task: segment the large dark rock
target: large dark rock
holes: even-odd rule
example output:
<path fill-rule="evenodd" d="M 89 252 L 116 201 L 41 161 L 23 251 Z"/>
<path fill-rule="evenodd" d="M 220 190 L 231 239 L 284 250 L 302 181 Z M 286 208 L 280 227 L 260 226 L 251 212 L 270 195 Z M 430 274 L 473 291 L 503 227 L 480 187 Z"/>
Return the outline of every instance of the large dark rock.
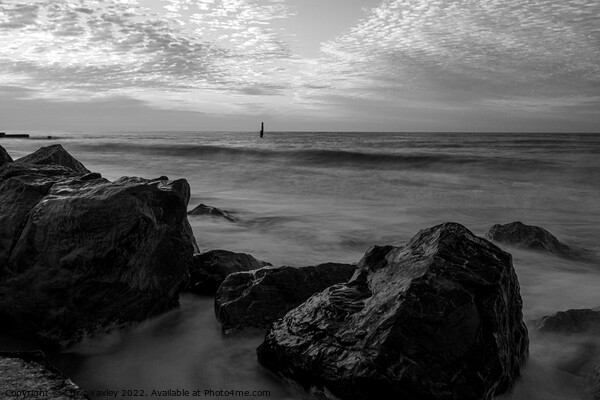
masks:
<path fill-rule="evenodd" d="M 83 173 L 89 173 L 90 171 L 81 163 L 70 155 L 60 144 L 56 144 L 41 148 L 35 152 L 19 159 L 15 162 L 26 164 L 39 165 L 58 165 L 70 168 L 71 169 L 76 172 Z"/>
<path fill-rule="evenodd" d="M 190 270 L 190 283 L 188 289 L 191 292 L 203 295 L 214 295 L 221 284 L 228 275 L 235 272 L 247 271 L 257 269 L 271 265 L 271 264 L 257 259 L 248 254 L 242 253 L 237 253 L 225 250 L 213 250 L 199 254 L 195 254 L 192 268 Z"/>
<path fill-rule="evenodd" d="M 208 215 L 214 217 L 218 217 L 223 218 L 231 222 L 236 222 L 237 218 L 229 211 L 217 208 L 218 207 L 209 206 L 204 204 L 200 204 L 192 210 L 187 213 L 190 215 L 195 215 L 193 216 L 202 215 Z"/>
<path fill-rule="evenodd" d="M 334 263 L 327 263 L 319 265 L 296 268 L 291 267 L 263 268 L 250 271 L 231 274 L 224 281 L 217 292 L 215 299 L 215 313 L 224 330 L 239 329 L 251 327 L 266 329 L 272 322 L 281 317 L 287 312 L 300 304 L 314 294 L 334 284 L 347 281 L 355 271 L 355 265 Z"/>
<path fill-rule="evenodd" d="M 49 363 L 41 351 L 33 351 L 29 352 L 0 352 L 0 397 L 8 399 L 20 399 L 25 398 L 67 400 L 82 399 L 88 399 L 86 393 Z"/>
<path fill-rule="evenodd" d="M 541 318 L 538 322 L 538 330 L 545 332 L 550 332 L 570 334 L 588 333 L 593 334 L 600 335 L 600 309 L 570 309 L 565 311 L 561 311 L 554 314 Z"/>
<path fill-rule="evenodd" d="M 517 277 L 512 265 L 511 256 L 486 240 L 477 237 L 460 224 L 446 223 L 419 232 L 409 243 L 401 247 L 375 246 L 368 251 L 358 265 L 358 269 L 348 283 L 335 285 L 313 296 L 272 325 L 263 343 L 257 350 L 259 363 L 283 377 L 296 382 L 318 398 L 363 399 L 488 399 L 505 392 L 512 387 L 528 354 L 528 334 L 522 319 L 522 304 Z"/>
<path fill-rule="evenodd" d="M 185 213 L 191 192 L 186 180 L 166 181 L 127 177 L 111 182 L 80 167 L 77 161 L 57 150 L 50 155 L 49 164 L 43 164 L 40 157 L 29 157 L 33 164 L 24 161 L 26 157 L 0 168 L 0 318 L 3 328 L 41 340 L 44 344 L 64 347 L 88 335 L 127 325 L 178 306 L 178 293 L 188 285 L 188 274 L 196 244 Z"/>
<path fill-rule="evenodd" d="M 0 148 L 0 166 L 13 161 L 13 160 L 9 154 L 7 152 L 1 145 Z"/>
<path fill-rule="evenodd" d="M 572 251 L 569 247 L 560 241 L 548 231 L 538 226 L 526 225 L 519 221 L 503 225 L 497 224 L 492 226 L 490 230 L 484 235 L 489 239 L 500 243 L 537 250 L 544 250 L 563 257 L 569 257 L 573 255 Z"/>

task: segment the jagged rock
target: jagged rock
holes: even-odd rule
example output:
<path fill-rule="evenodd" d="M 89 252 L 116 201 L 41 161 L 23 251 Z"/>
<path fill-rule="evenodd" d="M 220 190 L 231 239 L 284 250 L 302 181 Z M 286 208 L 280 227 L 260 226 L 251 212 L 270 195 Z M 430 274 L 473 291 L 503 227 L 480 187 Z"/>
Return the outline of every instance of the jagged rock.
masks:
<path fill-rule="evenodd" d="M 538 322 L 538 330 L 545 332 L 551 332 L 571 334 L 578 333 L 588 333 L 600 335 L 600 309 L 570 309 L 565 311 L 561 311 L 554 314 L 541 318 Z"/>
<path fill-rule="evenodd" d="M 522 316 L 522 303 L 519 286 L 510 255 L 484 239 L 475 236 L 463 226 L 455 223 L 446 223 L 419 232 L 409 243 L 402 247 L 375 246 L 368 251 L 358 265 L 358 269 L 348 283 L 335 285 L 313 296 L 272 325 L 257 353 L 259 362 L 285 379 L 294 381 L 320 399 L 438 399 L 469 399 L 486 400 L 509 390 L 513 385 L 528 354 L 528 335 Z"/>
<path fill-rule="evenodd" d="M 225 278 L 231 273 L 258 269 L 272 264 L 257 259 L 248 254 L 242 253 L 237 253 L 225 250 L 212 250 L 201 254 L 195 254 L 192 268 L 190 270 L 190 283 L 188 290 L 194 293 L 204 295 L 214 295 Z"/>
<path fill-rule="evenodd" d="M 46 158 L 28 156 L 0 168 L 0 319 L 4 328 L 39 340 L 48 345 L 64 347 L 88 335 L 128 325 L 177 306 L 179 292 L 188 285 L 188 272 L 196 245 L 186 214 L 190 193 L 189 184 L 184 180 L 166 181 L 127 177 L 111 182 L 89 172 L 67 153 L 57 149 Z"/>
<path fill-rule="evenodd" d="M 35 152 L 19 159 L 15 162 L 36 165 L 46 165 L 53 164 L 63 166 L 71 169 L 76 172 L 83 173 L 90 173 L 90 171 L 81 163 L 70 155 L 60 144 L 56 144 L 41 148 Z"/>
<path fill-rule="evenodd" d="M 291 309 L 297 306 L 314 294 L 334 284 L 346 281 L 352 276 L 356 267 L 350 264 L 327 263 L 319 265 L 296 268 L 286 266 L 274 268 L 268 267 L 250 271 L 230 274 L 220 286 L 215 298 L 215 313 L 225 331 L 250 327 L 259 328 L 266 328 L 275 320 L 281 317 Z"/>
<path fill-rule="evenodd" d="M 538 226 L 526 225 L 519 221 L 503 225 L 497 224 L 492 226 L 490 230 L 485 235 L 486 238 L 501 243 L 538 250 L 545 250 L 554 254 L 567 257 L 572 255 L 571 249 L 546 230 Z"/>
<path fill-rule="evenodd" d="M 25 398 L 65 400 L 88 399 L 86 393 L 49 363 L 41 351 L 32 351 L 30 352 L 0 352 L 0 391 L 2 398 L 12 399 Z"/>
<path fill-rule="evenodd" d="M 9 154 L 7 152 L 1 145 L 0 148 L 0 166 L 13 161 L 13 160 Z"/>
<path fill-rule="evenodd" d="M 229 211 L 210 206 L 204 204 L 200 204 L 192 210 L 187 213 L 190 215 L 209 215 L 215 217 L 220 217 L 225 219 L 231 222 L 236 222 L 237 218 Z"/>

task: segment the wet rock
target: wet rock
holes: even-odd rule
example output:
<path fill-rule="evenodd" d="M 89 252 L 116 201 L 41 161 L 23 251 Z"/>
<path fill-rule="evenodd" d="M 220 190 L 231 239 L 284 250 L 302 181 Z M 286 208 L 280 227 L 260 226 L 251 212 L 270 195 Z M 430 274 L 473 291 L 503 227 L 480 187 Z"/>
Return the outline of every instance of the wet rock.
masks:
<path fill-rule="evenodd" d="M 348 264 L 329 263 L 297 268 L 289 267 L 263 268 L 246 272 L 235 273 L 228 276 L 218 290 L 215 299 L 215 313 L 225 331 L 252 327 L 257 328 L 266 328 L 275 320 L 283 316 L 288 311 L 302 303 L 312 295 L 334 284 L 347 281 L 355 271 L 356 266 Z"/>
<path fill-rule="evenodd" d="M 489 399 L 507 391 L 512 387 L 528 354 L 528 334 L 522 319 L 522 303 L 519 286 L 510 255 L 484 239 L 475 236 L 463 226 L 455 223 L 446 223 L 419 232 L 409 243 L 401 247 L 375 246 L 366 253 L 349 282 L 332 286 L 317 294 L 273 323 L 257 353 L 259 363 L 286 379 L 294 381 L 318 398 L 361 399 Z"/>
<path fill-rule="evenodd" d="M 214 295 L 221 284 L 228 275 L 235 272 L 247 271 L 257 269 L 271 265 L 272 264 L 257 259 L 248 254 L 242 253 L 237 253 L 225 250 L 212 250 L 201 254 L 195 254 L 192 268 L 190 270 L 190 283 L 188 290 L 194 293 L 204 295 Z"/>
<path fill-rule="evenodd" d="M 0 318 L 3 328 L 41 341 L 44 345 L 65 347 L 88 335 L 129 325 L 177 306 L 179 292 L 186 287 L 196 244 L 186 213 L 190 190 L 186 180 L 166 181 L 127 177 L 112 182 L 90 173 L 66 152 L 56 149 L 39 153 L 48 157 L 25 157 L 0 168 Z"/>
<path fill-rule="evenodd" d="M 195 215 L 193 216 L 202 215 L 209 215 L 215 217 L 220 217 L 225 219 L 231 222 L 236 222 L 237 218 L 229 211 L 210 206 L 204 204 L 200 204 L 192 210 L 187 213 L 190 215 Z"/>
<path fill-rule="evenodd" d="M 41 165 L 58 165 L 72 169 L 73 171 L 85 174 L 90 172 L 85 166 L 73 157 L 59 144 L 53 145 L 41 148 L 35 152 L 19 159 L 16 162 L 24 164 Z"/>
<path fill-rule="evenodd" d="M 500 243 L 537 250 L 547 251 L 554 254 L 565 257 L 570 257 L 574 255 L 572 250 L 566 245 L 560 241 L 548 231 L 538 226 L 526 225 L 519 221 L 503 225 L 497 224 L 492 226 L 490 230 L 485 235 L 486 238 Z"/>
<path fill-rule="evenodd" d="M 600 335 L 600 309 L 570 309 L 565 311 L 561 311 L 554 314 L 541 318 L 538 322 L 538 330 L 545 332 L 551 332 L 569 334 L 574 334 L 587 333 Z"/>
<path fill-rule="evenodd" d="M 5 149 L 1 146 L 0 147 L 0 166 L 13 161 L 11 157 Z"/>
<path fill-rule="evenodd" d="M 47 361 L 42 351 L 32 351 L 30 352 L 0 352 L 0 391 L 2 398 L 10 399 L 25 398 L 65 400 L 82 399 L 88 399 L 87 394 Z"/>

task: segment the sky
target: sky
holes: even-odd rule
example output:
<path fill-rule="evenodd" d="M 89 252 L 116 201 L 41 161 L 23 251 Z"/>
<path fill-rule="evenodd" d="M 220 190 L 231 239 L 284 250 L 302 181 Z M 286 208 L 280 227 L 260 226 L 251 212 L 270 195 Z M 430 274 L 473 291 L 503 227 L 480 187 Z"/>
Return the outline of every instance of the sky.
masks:
<path fill-rule="evenodd" d="M 496 131 L 600 132 L 600 0 L 103 0 L 0 0 L 0 131 L 25 130 L 107 131 L 140 130 L 258 130 L 262 120 L 267 131 Z"/>

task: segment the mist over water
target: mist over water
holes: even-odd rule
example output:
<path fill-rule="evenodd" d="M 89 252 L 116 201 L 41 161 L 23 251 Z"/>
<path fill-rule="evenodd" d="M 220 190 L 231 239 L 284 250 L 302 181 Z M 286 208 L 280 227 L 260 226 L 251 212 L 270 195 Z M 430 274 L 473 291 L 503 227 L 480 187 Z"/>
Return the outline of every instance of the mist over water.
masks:
<path fill-rule="evenodd" d="M 112 180 L 124 175 L 188 179 L 192 190 L 190 209 L 202 203 L 233 211 L 241 221 L 237 223 L 206 217 L 189 216 L 200 250 L 221 249 L 246 252 L 275 265 L 303 266 L 331 261 L 356 263 L 372 244 L 402 245 L 421 229 L 448 221 L 460 222 L 481 237 L 493 224 L 519 220 L 546 228 L 565 243 L 586 249 L 590 255 L 600 257 L 600 136 L 591 134 L 365 133 L 267 133 L 261 141 L 256 133 L 197 132 L 157 133 L 90 134 L 51 133 L 59 139 L 46 141 L 3 140 L 0 144 L 16 159 L 46 144 L 60 143 L 88 168 Z M 272 399 L 302 399 L 301 393 L 279 382 L 256 364 L 255 348 L 261 343 L 264 332 L 223 337 L 214 316 L 212 299 L 184 295 L 181 308 L 144 323 L 126 333 L 115 334 L 84 343 L 57 361 L 62 369 L 85 389 L 185 388 L 259 390 L 270 390 Z M 577 262 L 546 254 L 502 247 L 511 253 L 519 279 L 531 338 L 530 359 L 514 392 L 502 397 L 513 400 L 536 399 L 581 399 L 580 378 L 564 367 L 566 360 L 575 357 L 589 338 L 541 337 L 529 321 L 562 309 L 600 307 L 600 264 Z"/>

